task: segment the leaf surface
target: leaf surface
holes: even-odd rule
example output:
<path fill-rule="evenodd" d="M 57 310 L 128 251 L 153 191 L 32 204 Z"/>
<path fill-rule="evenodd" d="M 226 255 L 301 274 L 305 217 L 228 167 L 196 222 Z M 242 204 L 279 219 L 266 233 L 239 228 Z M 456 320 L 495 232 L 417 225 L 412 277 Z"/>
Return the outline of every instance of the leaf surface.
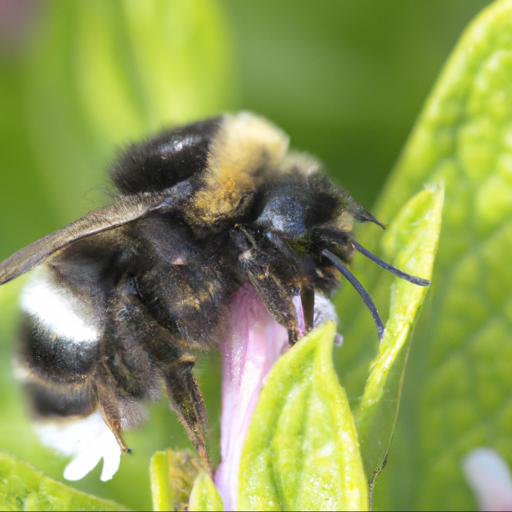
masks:
<path fill-rule="evenodd" d="M 197 512 L 206 511 L 223 511 L 223 504 L 218 492 L 212 480 L 204 470 L 201 470 L 194 483 L 192 490 L 188 509 L 192 512 L 197 511 Z"/>
<path fill-rule="evenodd" d="M 391 287 L 390 310 L 384 337 L 380 344 L 378 353 L 370 365 L 370 371 L 356 415 L 356 420 L 366 469 L 370 479 L 370 488 L 372 488 L 376 477 L 384 465 L 391 442 L 398 413 L 400 397 L 409 348 L 409 335 L 428 288 L 415 285 L 397 277 Z M 441 225 L 441 218 L 444 196 L 444 187 L 432 185 L 415 195 L 402 209 L 385 235 L 383 242 L 386 259 L 410 274 L 427 279 L 431 278 Z"/>
<path fill-rule="evenodd" d="M 198 457 L 191 452 L 187 451 L 174 452 L 173 450 L 157 451 L 152 457 L 150 463 L 150 479 L 153 507 L 153 511 L 182 510 L 187 506 L 192 488 L 200 468 Z"/>
<path fill-rule="evenodd" d="M 492 4 L 468 27 L 449 60 L 375 209 L 378 218 L 386 222 L 423 183 L 444 181 L 446 189 L 442 234 L 429 298 L 414 333 L 413 347 L 404 388 L 399 434 L 390 454 L 388 470 L 377 488 L 376 506 L 384 508 L 443 509 L 475 508 L 475 501 L 463 478 L 461 463 L 468 451 L 482 445 L 494 448 L 508 463 L 512 462 L 512 404 L 510 400 L 512 348 L 512 267 L 509 262 L 512 251 L 512 1 L 504 0 Z M 340 354 L 339 363 L 350 397 L 361 396 L 367 369 L 374 350 L 369 323 L 362 316 L 364 312 L 342 297 L 340 315 L 348 321 L 345 329 L 346 349 Z M 364 272 L 379 305 L 386 302 L 388 284 L 365 264 L 358 263 L 359 273 Z"/>
<path fill-rule="evenodd" d="M 338 381 L 332 362 L 332 350 L 335 328 L 334 323 L 328 323 L 309 334 L 278 360 L 268 377 L 259 398 L 243 450 L 240 469 L 238 508 L 242 510 L 363 510 L 367 508 L 367 483 L 364 473 L 355 426 L 345 393 Z"/>
<path fill-rule="evenodd" d="M 67 510 L 72 511 L 113 510 L 127 510 L 126 508 L 114 502 L 95 497 L 68 487 L 47 477 L 27 464 L 15 460 L 4 453 L 0 453 L 0 509 L 17 511 L 26 510 L 41 510 L 56 511 Z"/>

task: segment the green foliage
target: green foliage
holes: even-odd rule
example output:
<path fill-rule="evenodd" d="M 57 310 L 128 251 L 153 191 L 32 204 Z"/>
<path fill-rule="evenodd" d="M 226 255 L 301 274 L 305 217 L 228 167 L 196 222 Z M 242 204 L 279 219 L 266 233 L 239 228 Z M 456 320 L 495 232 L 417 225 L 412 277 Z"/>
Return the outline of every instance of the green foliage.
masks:
<path fill-rule="evenodd" d="M 198 457 L 191 452 L 187 451 L 176 452 L 172 450 L 156 452 L 152 457 L 150 463 L 150 476 L 153 507 L 154 511 L 182 510 L 187 506 L 193 485 L 200 468 Z"/>
<path fill-rule="evenodd" d="M 199 511 L 197 512 L 206 511 L 220 511 L 224 510 L 222 501 L 209 475 L 203 470 L 201 470 L 194 483 L 190 497 L 190 500 L 188 509 L 192 512 Z"/>
<path fill-rule="evenodd" d="M 153 510 L 158 511 L 173 510 L 175 501 L 173 493 L 171 487 L 170 488 L 171 481 L 169 477 L 168 458 L 167 452 L 159 451 L 152 456 L 150 463 L 150 476 Z"/>
<path fill-rule="evenodd" d="M 384 508 L 457 509 L 475 507 L 474 499 L 463 480 L 460 461 L 470 449 L 482 445 L 493 447 L 508 460 L 512 460 L 510 429 L 512 422 L 512 405 L 510 401 L 512 346 L 510 342 L 512 269 L 508 261 L 512 248 L 512 147 L 510 140 L 512 111 L 512 1 L 494 2 L 468 29 L 457 46 L 432 94 L 376 209 L 379 218 L 385 219 L 424 182 L 444 180 L 446 186 L 445 209 L 440 247 L 429 302 L 415 330 L 409 370 L 402 399 L 402 419 L 384 477 L 377 488 L 376 506 Z M 360 396 L 371 353 L 370 344 L 364 344 L 346 351 L 340 364 L 350 397 Z M 371 336 L 367 323 L 357 316 L 346 329 L 346 339 Z M 352 306 L 347 303 L 342 310 L 350 312 Z"/>
<path fill-rule="evenodd" d="M 115 511 L 128 509 L 109 500 L 103 500 L 75 490 L 51 479 L 47 478 L 27 464 L 18 462 L 5 454 L 0 452 L 0 509 L 16 511 L 29 510 L 62 511 L 62 510 L 75 511 L 110 510 Z"/>
<path fill-rule="evenodd" d="M 278 361 L 267 378 L 256 407 L 243 450 L 240 468 L 238 505 L 241 510 L 363 510 L 367 508 L 367 484 L 360 456 L 356 430 L 345 392 L 340 386 L 332 365 L 332 347 L 335 330 L 333 322 L 311 332 Z"/>
<path fill-rule="evenodd" d="M 440 69 L 465 25 L 491 0 L 260 0 L 255 3 L 242 0 L 222 0 L 229 16 L 236 51 L 240 106 L 261 112 L 281 126 L 291 135 L 293 146 L 319 156 L 326 164 L 331 175 L 368 208 L 373 205 L 391 168 L 394 164 L 414 121 Z"/>
<path fill-rule="evenodd" d="M 391 288 L 390 309 L 384 337 L 380 344 L 378 353 L 370 365 L 370 371 L 356 415 L 357 425 L 366 469 L 370 477 L 370 485 L 372 489 L 376 477 L 384 465 L 389 450 L 397 419 L 404 374 L 409 352 L 409 335 L 427 289 L 396 278 Z M 395 265 L 413 275 L 420 276 L 427 279 L 431 277 L 441 226 L 441 216 L 444 198 L 444 188 L 440 186 L 429 186 L 406 203 L 386 233 L 383 241 L 385 254 L 388 260 L 393 259 Z"/>
<path fill-rule="evenodd" d="M 186 2 L 159 0 L 140 2 L 136 0 L 72 2 L 55 1 L 50 2 L 37 49 L 24 64 L 20 79 L 24 94 L 23 101 L 30 106 L 27 135 L 34 150 L 40 173 L 62 212 L 82 213 L 83 205 L 76 201 L 83 193 L 103 181 L 105 166 L 113 159 L 113 150 L 117 145 L 146 136 L 176 122 L 207 116 L 226 106 L 230 89 L 227 77 L 229 52 L 222 20 L 214 0 L 193 0 Z M 51 131 L 44 121 L 49 119 L 53 121 Z M 64 197 L 58 193 L 63 188 L 68 192 Z"/>

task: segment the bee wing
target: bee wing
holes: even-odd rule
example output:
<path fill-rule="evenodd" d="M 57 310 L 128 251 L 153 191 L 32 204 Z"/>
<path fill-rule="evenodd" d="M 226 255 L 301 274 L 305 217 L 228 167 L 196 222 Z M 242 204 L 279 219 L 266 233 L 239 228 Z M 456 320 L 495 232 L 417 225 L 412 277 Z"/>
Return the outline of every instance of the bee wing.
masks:
<path fill-rule="evenodd" d="M 166 197 L 161 193 L 155 194 L 146 193 L 132 196 L 125 196 L 112 205 L 93 211 L 61 229 L 52 233 L 22 249 L 4 261 L 0 265 L 0 286 L 30 270 L 58 251 L 62 250 L 77 241 L 88 237 L 120 226 L 141 218 L 150 212 L 159 208 Z"/>

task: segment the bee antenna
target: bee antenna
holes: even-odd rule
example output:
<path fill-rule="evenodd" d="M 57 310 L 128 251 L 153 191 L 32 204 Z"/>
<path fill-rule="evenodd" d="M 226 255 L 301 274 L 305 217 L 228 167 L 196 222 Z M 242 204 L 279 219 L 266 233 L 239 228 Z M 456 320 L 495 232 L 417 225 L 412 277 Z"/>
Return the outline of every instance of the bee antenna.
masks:
<path fill-rule="evenodd" d="M 383 229 L 387 227 L 382 223 L 369 211 L 353 199 L 349 194 L 345 192 L 341 192 L 341 201 L 345 206 L 348 212 L 354 216 L 355 220 L 362 222 L 371 222 L 377 225 Z"/>
<path fill-rule="evenodd" d="M 379 341 L 382 340 L 384 333 L 384 326 L 376 307 L 370 296 L 363 286 L 351 272 L 347 269 L 336 255 L 327 249 L 323 249 L 321 254 L 333 264 L 337 268 L 356 290 L 359 294 L 370 311 L 375 322 L 377 330 Z"/>
<path fill-rule="evenodd" d="M 357 220 L 359 220 L 363 222 L 370 222 L 375 224 L 378 226 L 382 229 L 386 229 L 386 225 L 382 223 L 372 214 L 369 211 L 365 210 L 364 213 L 360 214 L 358 218 L 356 215 Z"/>
<path fill-rule="evenodd" d="M 430 281 L 425 279 L 410 275 L 400 270 L 388 263 L 382 260 L 354 240 L 351 241 L 354 248 L 362 254 L 367 257 L 381 267 L 395 275 L 414 284 L 421 286 L 428 286 L 432 283 Z"/>

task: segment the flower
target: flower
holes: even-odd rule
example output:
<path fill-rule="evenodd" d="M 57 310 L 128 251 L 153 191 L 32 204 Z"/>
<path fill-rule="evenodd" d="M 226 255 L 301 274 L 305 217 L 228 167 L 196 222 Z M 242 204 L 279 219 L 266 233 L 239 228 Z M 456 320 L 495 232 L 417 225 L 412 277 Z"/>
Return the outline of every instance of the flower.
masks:
<path fill-rule="evenodd" d="M 222 406 L 221 427 L 221 461 L 215 476 L 215 484 L 223 501 L 225 510 L 237 510 L 238 474 L 243 446 L 255 407 L 266 376 L 280 356 L 289 348 L 287 330 L 275 321 L 265 307 L 252 286 L 246 285 L 235 295 L 231 312 L 230 330 L 227 337 L 221 345 L 223 368 Z M 315 297 L 315 307 L 314 324 L 318 325 L 329 320 L 336 320 L 335 308 L 330 301 L 318 293 Z M 293 297 L 302 336 L 305 332 L 304 317 L 300 297 Z"/>
<path fill-rule="evenodd" d="M 64 471 L 64 478 L 73 481 L 80 480 L 96 467 L 103 458 L 103 466 L 100 479 L 106 481 L 110 480 L 118 470 L 120 463 L 121 450 L 112 432 L 107 426 L 99 412 L 94 413 L 84 419 L 39 424 L 37 431 L 43 443 L 67 456 L 74 456 L 73 460 L 67 465 Z"/>
<path fill-rule="evenodd" d="M 477 499 L 480 511 L 507 511 L 512 510 L 512 480 L 509 468 L 504 459 L 495 451 L 489 448 L 477 448 L 470 452 L 463 460 L 463 470 L 466 478 Z"/>

